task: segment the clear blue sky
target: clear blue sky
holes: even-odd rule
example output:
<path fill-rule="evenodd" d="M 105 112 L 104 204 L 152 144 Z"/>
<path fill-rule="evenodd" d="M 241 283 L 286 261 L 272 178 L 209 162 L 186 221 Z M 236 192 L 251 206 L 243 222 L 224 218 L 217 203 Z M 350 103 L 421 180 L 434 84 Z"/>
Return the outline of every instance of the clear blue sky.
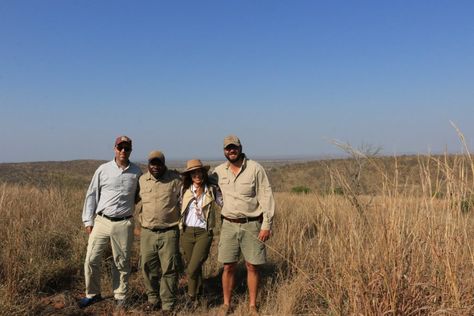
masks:
<path fill-rule="evenodd" d="M 231 132 L 241 138 L 246 153 L 252 157 L 272 157 L 336 155 L 342 153 L 327 140 L 337 139 L 357 146 L 364 143 L 383 147 L 386 154 L 439 152 L 446 149 L 458 153 L 462 148 L 449 120 L 455 122 L 464 133 L 470 147 L 474 141 L 474 1 L 379 1 L 286 1 L 264 0 L 242 1 L 140 1 L 6 0 L 0 2 L 0 162 L 87 159 L 110 159 L 113 154 L 113 139 L 124 133 L 134 140 L 133 160 L 144 160 L 151 149 L 163 149 L 168 159 L 222 158 L 222 139 Z"/>

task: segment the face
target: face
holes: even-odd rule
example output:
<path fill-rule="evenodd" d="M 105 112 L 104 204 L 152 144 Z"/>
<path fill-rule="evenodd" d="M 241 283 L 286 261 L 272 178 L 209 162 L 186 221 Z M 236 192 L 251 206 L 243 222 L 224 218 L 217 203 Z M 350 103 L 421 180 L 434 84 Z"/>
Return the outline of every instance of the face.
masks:
<path fill-rule="evenodd" d="M 228 146 L 224 148 L 224 154 L 228 161 L 232 163 L 238 162 L 241 157 L 241 153 L 242 147 L 240 146 L 232 145 L 228 145 Z"/>
<path fill-rule="evenodd" d="M 193 183 L 194 184 L 199 186 L 202 185 L 204 177 L 203 175 L 203 171 L 202 169 L 198 169 L 190 172 L 190 176 Z"/>
<path fill-rule="evenodd" d="M 148 169 L 151 174 L 156 178 L 160 178 L 164 173 L 166 171 L 166 167 L 162 162 L 160 159 L 154 159 L 148 162 Z"/>
<path fill-rule="evenodd" d="M 118 162 L 123 163 L 127 163 L 129 159 L 132 149 L 130 145 L 130 144 L 123 142 L 115 146 L 114 150 L 115 152 L 115 160 Z"/>

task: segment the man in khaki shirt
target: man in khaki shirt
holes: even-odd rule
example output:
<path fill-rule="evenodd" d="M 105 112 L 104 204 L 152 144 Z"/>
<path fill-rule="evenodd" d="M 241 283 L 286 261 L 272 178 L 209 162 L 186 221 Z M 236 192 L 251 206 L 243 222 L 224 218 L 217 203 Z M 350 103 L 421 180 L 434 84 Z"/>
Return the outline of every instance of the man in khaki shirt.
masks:
<path fill-rule="evenodd" d="M 141 226 L 140 239 L 141 267 L 148 298 L 147 310 L 157 310 L 161 302 L 163 311 L 171 313 L 175 306 L 178 280 L 179 252 L 179 230 L 178 226 L 180 213 L 179 204 L 179 199 L 181 187 L 181 181 L 180 174 L 176 171 L 168 169 L 165 164 L 165 157 L 161 151 L 152 151 L 148 157 L 148 172 L 140 177 L 139 182 L 140 190 L 138 195 L 142 205 L 138 207 L 138 219 Z"/>
<path fill-rule="evenodd" d="M 228 161 L 215 168 L 213 176 L 217 178 L 223 197 L 223 206 L 221 213 L 223 220 L 220 235 L 218 250 L 218 261 L 224 264 L 222 279 L 224 302 L 219 313 L 224 315 L 229 313 L 232 292 L 235 281 L 235 269 L 241 253 L 245 259 L 247 271 L 247 283 L 249 291 L 249 315 L 258 315 L 256 304 L 259 276 L 259 267 L 266 262 L 265 242 L 270 236 L 270 232 L 273 219 L 275 205 L 271 188 L 264 168 L 256 162 L 247 158 L 242 151 L 242 146 L 238 137 L 231 135 L 224 138 L 224 154 Z"/>

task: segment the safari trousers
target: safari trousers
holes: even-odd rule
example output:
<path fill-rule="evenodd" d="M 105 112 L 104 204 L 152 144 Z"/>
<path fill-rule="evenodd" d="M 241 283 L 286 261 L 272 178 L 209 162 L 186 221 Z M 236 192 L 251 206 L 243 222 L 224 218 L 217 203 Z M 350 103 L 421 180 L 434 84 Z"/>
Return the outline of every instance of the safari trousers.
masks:
<path fill-rule="evenodd" d="M 179 244 L 179 229 L 177 225 L 176 227 L 154 231 L 144 228 L 141 229 L 140 245 L 141 257 L 141 267 L 148 300 L 151 303 L 157 303 L 161 300 L 163 310 L 169 310 L 173 309 L 176 303 L 176 299 L 178 280 L 178 266 L 180 261 Z"/>
<path fill-rule="evenodd" d="M 134 223 L 133 218 L 114 222 L 100 216 L 96 216 L 94 226 L 89 237 L 85 262 L 84 265 L 86 292 L 86 296 L 90 298 L 101 293 L 100 286 L 101 277 L 100 272 L 101 263 L 104 251 L 110 243 L 113 255 L 112 274 L 112 280 L 114 299 L 124 299 L 128 290 L 128 281 L 130 273 L 130 262 L 133 240 L 133 231 Z"/>
<path fill-rule="evenodd" d="M 186 273 L 188 281 L 188 295 L 192 297 L 199 295 L 202 290 L 202 266 L 208 257 L 213 238 L 212 231 L 207 231 L 206 229 L 197 227 L 185 227 L 182 236 L 181 246 L 183 250 L 183 255 L 186 262 Z"/>

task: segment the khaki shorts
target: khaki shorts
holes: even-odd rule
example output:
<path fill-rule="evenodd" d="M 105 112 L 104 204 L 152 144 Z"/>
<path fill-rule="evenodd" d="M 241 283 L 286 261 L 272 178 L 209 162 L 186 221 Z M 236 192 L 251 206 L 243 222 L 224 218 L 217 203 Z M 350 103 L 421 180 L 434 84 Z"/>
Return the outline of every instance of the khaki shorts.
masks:
<path fill-rule="evenodd" d="M 224 219 L 222 223 L 218 248 L 218 261 L 222 263 L 233 263 L 239 261 L 241 252 L 246 262 L 255 265 L 265 264 L 266 260 L 266 255 L 265 244 L 258 239 L 258 235 L 262 224 L 258 221 L 254 221 L 242 224 L 230 222 Z"/>

